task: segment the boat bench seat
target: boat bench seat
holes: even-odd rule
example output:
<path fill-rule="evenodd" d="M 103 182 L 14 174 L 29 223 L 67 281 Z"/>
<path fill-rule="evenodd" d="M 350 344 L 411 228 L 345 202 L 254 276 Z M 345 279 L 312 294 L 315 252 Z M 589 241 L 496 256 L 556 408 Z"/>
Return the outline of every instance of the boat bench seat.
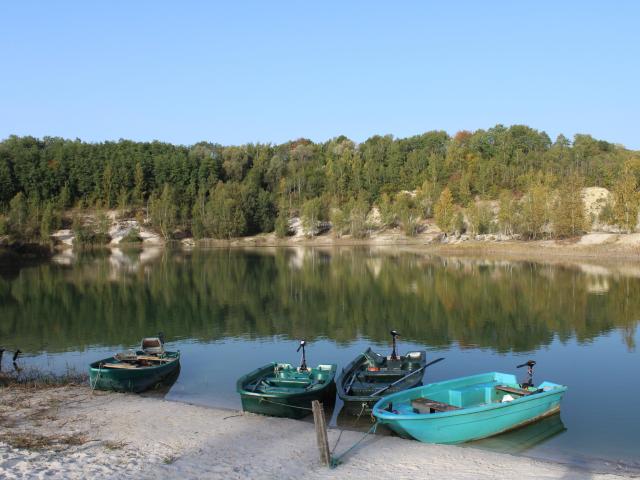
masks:
<path fill-rule="evenodd" d="M 509 393 L 525 396 L 529 395 L 536 392 L 534 392 L 518 388 L 511 387 L 503 385 L 499 385 L 495 387 L 496 389 L 497 390 Z"/>
<path fill-rule="evenodd" d="M 457 410 L 461 408 L 445 403 L 436 401 L 426 398 L 420 398 L 410 401 L 415 413 L 419 413 L 423 414 L 425 413 L 444 412 L 448 411 Z"/>
<path fill-rule="evenodd" d="M 396 378 L 398 379 L 404 376 L 410 372 L 406 372 L 395 370 L 388 371 L 382 370 L 378 371 L 364 371 L 362 374 L 365 378 L 387 380 Z"/>
<path fill-rule="evenodd" d="M 300 387 L 307 386 L 313 382 L 309 379 L 268 379 L 267 383 L 274 386 L 289 387 Z"/>

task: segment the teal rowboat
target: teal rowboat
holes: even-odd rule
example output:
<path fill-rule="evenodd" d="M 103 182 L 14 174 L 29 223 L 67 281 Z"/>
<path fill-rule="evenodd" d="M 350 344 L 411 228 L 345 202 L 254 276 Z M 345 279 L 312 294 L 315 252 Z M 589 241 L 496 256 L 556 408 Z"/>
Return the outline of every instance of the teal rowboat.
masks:
<path fill-rule="evenodd" d="M 561 398 L 568 387 L 549 382 L 543 382 L 537 387 L 527 384 L 519 385 L 514 375 L 492 372 L 435 383 L 386 396 L 376 403 L 372 412 L 378 422 L 386 425 L 401 436 L 429 443 L 455 444 L 488 437 L 529 424 L 559 411 Z"/>
<path fill-rule="evenodd" d="M 302 349 L 302 360 L 299 368 L 286 363 L 270 363 L 247 374 L 237 380 L 237 390 L 240 395 L 243 409 L 249 412 L 280 417 L 301 418 L 311 413 L 311 404 L 314 399 L 326 404 L 333 404 L 335 400 L 335 377 L 337 365 L 321 365 L 311 368 L 307 367 L 305 351 L 306 342 L 302 340 L 298 349 Z"/>
<path fill-rule="evenodd" d="M 90 386 L 94 389 L 138 393 L 164 384 L 176 378 L 180 370 L 180 351 L 172 352 L 164 351 L 163 343 L 160 339 L 148 338 L 142 341 L 141 349 L 136 351 L 128 351 L 91 363 L 89 370 Z"/>
<path fill-rule="evenodd" d="M 320 365 L 302 370 L 289 364 L 281 363 L 270 363 L 241 377 L 237 382 L 237 390 L 241 397 L 242 407 L 244 411 L 266 415 L 293 418 L 302 418 L 311 412 L 311 401 L 317 400 L 325 404 L 333 404 L 335 397 L 335 376 L 338 365 Z"/>

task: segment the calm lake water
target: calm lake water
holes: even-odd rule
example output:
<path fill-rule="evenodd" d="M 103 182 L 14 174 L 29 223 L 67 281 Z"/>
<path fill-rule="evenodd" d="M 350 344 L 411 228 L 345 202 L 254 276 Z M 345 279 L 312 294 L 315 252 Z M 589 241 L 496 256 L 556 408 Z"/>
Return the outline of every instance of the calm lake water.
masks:
<path fill-rule="evenodd" d="M 166 394 L 166 399 L 217 407 L 240 408 L 234 381 L 242 374 L 272 360 L 298 363 L 297 344 L 300 337 L 308 340 L 308 363 L 337 363 L 340 368 L 370 344 L 385 352 L 390 350 L 388 331 L 394 327 L 402 336 L 399 350 L 426 349 L 430 358 L 443 356 L 447 359 L 427 370 L 425 381 L 435 381 L 487 371 L 502 371 L 525 375 L 514 367 L 530 358 L 538 361 L 534 381 L 548 380 L 569 385 L 560 416 L 471 446 L 578 463 L 596 468 L 640 471 L 640 412 L 636 407 L 640 393 L 637 323 L 640 316 L 640 264 L 612 265 L 551 265 L 470 258 L 441 257 L 379 249 L 345 248 L 327 249 L 196 250 L 189 252 L 163 250 L 123 251 L 60 255 L 48 264 L 0 271 L 0 345 L 10 350 L 19 348 L 26 353 L 22 367 L 35 366 L 60 371 L 70 368 L 84 370 L 89 362 L 137 344 L 140 338 L 164 331 L 170 349 L 180 349 L 183 355 L 181 376 Z M 352 428 L 354 419 L 340 415 L 338 403 L 331 423 Z M 5 354 L 3 369 L 12 368 Z"/>

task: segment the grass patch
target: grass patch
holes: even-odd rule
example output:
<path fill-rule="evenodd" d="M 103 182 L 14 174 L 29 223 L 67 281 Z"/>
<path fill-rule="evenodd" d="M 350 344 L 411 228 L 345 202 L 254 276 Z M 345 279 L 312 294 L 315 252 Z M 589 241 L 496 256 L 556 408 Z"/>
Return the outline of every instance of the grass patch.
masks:
<path fill-rule="evenodd" d="M 15 448 L 31 450 L 61 450 L 73 446 L 77 446 L 85 444 L 88 440 L 86 436 L 82 435 L 44 435 L 26 432 L 11 432 L 9 433 L 0 434 L 0 442 L 3 442 Z"/>
<path fill-rule="evenodd" d="M 127 444 L 126 442 L 122 441 L 114 441 L 108 440 L 103 442 L 103 446 L 108 450 L 114 451 L 115 450 L 120 450 L 124 448 Z"/>
<path fill-rule="evenodd" d="M 142 243 L 143 239 L 140 236 L 140 234 L 139 229 L 135 228 L 131 228 L 127 234 L 121 239 L 120 243 L 127 244 L 135 244 Z"/>
<path fill-rule="evenodd" d="M 71 369 L 62 374 L 57 374 L 50 372 L 46 372 L 33 368 L 23 369 L 18 371 L 4 372 L 0 372 L 0 387 L 16 387 L 28 389 L 35 389 L 52 388 L 70 385 L 86 385 L 88 381 L 88 374 L 84 373 L 80 373 Z"/>
<path fill-rule="evenodd" d="M 178 460 L 179 457 L 177 455 L 171 454 L 166 456 L 163 459 L 163 463 L 167 465 L 173 464 L 174 462 Z"/>

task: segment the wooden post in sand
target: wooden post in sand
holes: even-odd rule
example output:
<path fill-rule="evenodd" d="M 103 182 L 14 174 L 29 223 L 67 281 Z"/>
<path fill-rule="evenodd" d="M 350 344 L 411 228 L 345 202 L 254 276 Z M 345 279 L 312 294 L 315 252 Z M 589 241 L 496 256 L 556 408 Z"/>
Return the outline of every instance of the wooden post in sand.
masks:
<path fill-rule="evenodd" d="M 320 454 L 320 460 L 325 465 L 330 465 L 330 454 L 325 416 L 324 410 L 322 404 L 317 400 L 312 400 L 312 408 L 318 446 Z"/>

